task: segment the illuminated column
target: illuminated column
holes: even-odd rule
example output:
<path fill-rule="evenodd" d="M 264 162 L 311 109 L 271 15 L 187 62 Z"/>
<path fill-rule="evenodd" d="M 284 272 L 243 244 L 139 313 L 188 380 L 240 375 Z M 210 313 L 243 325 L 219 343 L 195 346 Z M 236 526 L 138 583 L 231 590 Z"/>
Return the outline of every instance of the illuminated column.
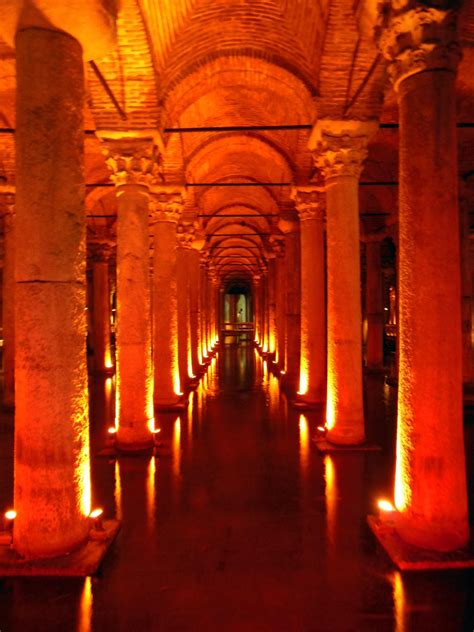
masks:
<path fill-rule="evenodd" d="M 301 257 L 301 344 L 299 390 L 300 400 L 309 403 L 323 403 L 326 398 L 326 325 L 325 280 L 324 229 L 324 194 L 313 187 L 299 188 L 293 190 L 293 197 L 300 221 Z"/>
<path fill-rule="evenodd" d="M 310 146 L 315 149 L 315 161 L 325 178 L 327 213 L 327 370 L 327 400 L 326 423 L 328 430 L 327 439 L 336 444 L 353 445 L 363 443 L 365 439 L 362 382 L 362 352 L 359 229 L 358 183 L 363 161 L 367 154 L 366 148 L 369 137 L 378 126 L 370 122 L 322 120 L 314 128 Z"/>
<path fill-rule="evenodd" d="M 260 319 L 261 341 L 262 351 L 266 353 L 268 349 L 268 322 L 267 318 L 268 312 L 268 275 L 266 266 L 261 266 L 261 281 L 259 285 L 260 311 Z"/>
<path fill-rule="evenodd" d="M 91 242 L 93 263 L 92 268 L 93 287 L 92 322 L 94 356 L 94 367 L 97 372 L 110 372 L 113 367 L 113 361 L 111 353 L 110 336 L 110 304 L 109 263 L 111 252 L 111 244 L 107 242 Z"/>
<path fill-rule="evenodd" d="M 462 319 L 463 381 L 465 385 L 472 385 L 474 381 L 473 368 L 472 339 L 471 333 L 472 325 L 472 277 L 470 248 L 469 203 L 463 196 L 460 200 L 461 238 L 461 268 L 462 302 L 461 309 Z"/>
<path fill-rule="evenodd" d="M 151 137 L 139 138 L 132 132 L 114 140 L 108 138 L 107 145 L 109 152 L 107 163 L 112 172 L 111 178 L 117 187 L 117 275 L 116 374 L 116 419 L 117 427 L 116 444 L 119 449 L 125 451 L 137 451 L 147 449 L 153 446 L 154 415 L 153 410 L 153 374 L 151 352 L 151 331 L 149 253 L 149 186 L 156 176 L 155 147 Z M 103 139 L 107 138 L 107 132 L 100 132 Z"/>
<path fill-rule="evenodd" d="M 192 247 L 195 229 L 193 224 L 181 221 L 177 227 L 177 238 L 178 242 L 177 261 L 178 297 L 178 359 L 180 378 L 182 387 L 188 387 L 190 381 L 193 377 L 191 357 L 190 322 L 190 284 L 189 273 L 191 265 Z"/>
<path fill-rule="evenodd" d="M 200 308 L 201 328 L 202 336 L 201 347 L 203 359 L 206 360 L 210 350 L 209 319 L 208 290 L 207 261 L 207 253 L 201 251 L 200 256 Z"/>
<path fill-rule="evenodd" d="M 286 301 L 285 268 L 285 258 L 284 239 L 279 239 L 274 245 L 276 256 L 276 315 L 277 337 L 277 361 L 279 369 L 285 371 L 285 351 L 286 329 L 286 309 L 285 305 Z"/>
<path fill-rule="evenodd" d="M 301 299 L 300 286 L 300 240 L 299 225 L 296 212 L 291 211 L 281 215 L 279 227 L 285 234 L 285 271 L 286 301 L 285 305 L 286 331 L 286 355 L 285 359 L 286 371 L 283 382 L 290 392 L 298 391 L 299 377 L 300 347 L 300 303 Z"/>
<path fill-rule="evenodd" d="M 154 323 L 154 404 L 157 409 L 173 408 L 179 404 L 182 396 L 178 360 L 178 296 L 177 273 L 177 251 L 176 228 L 184 204 L 183 189 L 169 186 L 157 190 L 152 199 L 152 213 L 154 225 L 154 270 L 153 279 L 154 309 L 153 313 Z"/>
<path fill-rule="evenodd" d="M 261 275 L 253 275 L 253 310 L 254 322 L 255 334 L 254 338 L 260 344 L 262 344 L 261 336 L 260 317 L 260 306 L 261 302 L 260 295 Z"/>
<path fill-rule="evenodd" d="M 201 368 L 201 354 L 202 342 L 200 294 L 200 250 L 204 244 L 204 239 L 195 236 L 189 256 L 189 298 L 190 320 L 191 367 L 193 375 L 197 376 Z"/>
<path fill-rule="evenodd" d="M 25 558 L 51 557 L 68 553 L 86 541 L 89 532 L 90 494 L 85 298 L 85 230 L 83 152 L 84 65 L 81 44 L 66 33 L 38 28 L 27 28 L 18 32 L 16 38 L 17 97 L 16 132 L 16 234 L 22 237 L 16 241 L 15 280 L 15 388 L 16 392 L 14 482 L 14 500 L 17 513 L 14 530 L 14 549 Z"/>
<path fill-rule="evenodd" d="M 399 275 L 399 368 L 397 458 L 395 481 L 395 502 L 398 512 L 397 530 L 403 539 L 417 546 L 443 551 L 453 550 L 467 543 L 469 536 L 462 410 L 462 352 L 460 298 L 461 294 L 457 173 L 457 146 L 455 92 L 456 70 L 460 56 L 454 12 L 431 8 L 419 2 L 410 2 L 407 9 L 393 9 L 385 17 L 386 28 L 380 32 L 379 46 L 391 63 L 389 68 L 398 97 L 400 130 Z"/>
<path fill-rule="evenodd" d="M 365 238 L 366 248 L 366 305 L 367 327 L 366 356 L 366 368 L 374 370 L 379 370 L 383 369 L 383 331 L 384 323 L 383 300 L 382 272 L 381 265 L 381 244 L 380 237 L 373 237 L 369 236 Z"/>
<path fill-rule="evenodd" d="M 277 342 L 276 304 L 276 253 L 272 250 L 267 253 L 268 267 L 268 351 L 273 360 L 276 354 Z"/>
<path fill-rule="evenodd" d="M 4 380 L 3 399 L 2 403 L 5 408 L 12 409 L 15 404 L 15 379 L 14 375 L 15 353 L 15 310 L 14 303 L 15 281 L 14 275 L 15 243 L 14 226 L 15 222 L 14 201 L 14 193 L 1 190 L 4 206 L 3 218 L 4 226 L 4 253 L 3 276 L 3 299 L 2 303 L 3 319 L 3 346 L 2 350 L 3 356 Z"/>

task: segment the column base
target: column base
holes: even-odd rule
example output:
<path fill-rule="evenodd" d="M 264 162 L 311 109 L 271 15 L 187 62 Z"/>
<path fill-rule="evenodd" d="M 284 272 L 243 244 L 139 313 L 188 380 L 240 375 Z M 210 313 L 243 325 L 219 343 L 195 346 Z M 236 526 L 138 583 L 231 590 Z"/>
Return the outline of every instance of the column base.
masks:
<path fill-rule="evenodd" d="M 84 577 L 96 575 L 107 552 L 117 535 L 120 528 L 120 522 L 116 520 L 105 520 L 103 524 L 103 530 L 99 531 L 94 529 L 90 532 L 88 541 L 78 549 L 67 555 L 58 557 L 36 560 L 25 560 L 14 551 L 9 543 L 4 544 L 0 538 L 0 577 L 15 577 L 22 576 L 43 577 L 47 576 L 64 577 Z"/>
<path fill-rule="evenodd" d="M 400 570 L 415 571 L 474 568 L 474 543 L 472 539 L 466 547 L 447 553 L 432 551 L 414 546 L 404 541 L 396 531 L 393 519 L 376 516 L 367 516 L 367 523 L 382 547 L 392 561 Z"/>
<path fill-rule="evenodd" d="M 150 440 L 139 442 L 129 443 L 125 443 L 115 440 L 114 447 L 116 451 L 121 454 L 136 454 L 150 452 L 152 451 L 155 445 L 154 435 Z"/>
<path fill-rule="evenodd" d="M 333 452 L 345 453 L 362 452 L 370 452 L 381 451 L 381 447 L 375 444 L 365 442 L 358 444 L 336 444 L 331 442 L 324 437 L 316 437 L 314 442 L 318 451 L 323 454 Z"/>
<path fill-rule="evenodd" d="M 290 400 L 290 405 L 294 408 L 300 410 L 317 411 L 324 412 L 326 408 L 326 402 L 322 400 L 316 400 L 312 401 L 310 400 L 306 400 L 304 396 L 297 395 L 294 399 Z"/>
<path fill-rule="evenodd" d="M 187 395 L 184 395 L 178 399 L 174 401 L 162 402 L 154 402 L 154 410 L 157 412 L 171 412 L 182 411 L 186 409 L 188 405 L 188 399 Z"/>

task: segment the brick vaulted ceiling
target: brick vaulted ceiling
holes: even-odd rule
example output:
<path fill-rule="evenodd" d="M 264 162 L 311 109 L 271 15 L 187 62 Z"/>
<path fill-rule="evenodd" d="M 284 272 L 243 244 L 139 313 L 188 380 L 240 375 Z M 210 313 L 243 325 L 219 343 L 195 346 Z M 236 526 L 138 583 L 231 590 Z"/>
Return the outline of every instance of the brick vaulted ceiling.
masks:
<path fill-rule="evenodd" d="M 103 219 L 91 216 L 115 215 L 114 191 L 104 186 L 108 181 L 108 173 L 95 130 L 157 130 L 163 139 L 162 177 L 166 182 L 187 183 L 187 211 L 197 214 L 207 234 L 207 248 L 219 265 L 246 253 L 242 260 L 242 279 L 265 263 L 270 234 L 278 233 L 278 216 L 292 207 L 289 186 L 269 186 L 284 183 L 308 184 L 317 177 L 307 146 L 310 129 L 249 129 L 217 131 L 211 128 L 312 125 L 320 117 L 380 118 L 383 122 L 397 122 L 396 100 L 386 78 L 385 64 L 371 39 L 357 28 L 361 2 L 353 0 L 122 0 L 118 21 L 118 44 L 106 58 L 95 60 L 98 72 L 87 66 L 88 104 L 85 114 L 87 202 L 91 228 L 100 232 Z M 15 66 L 13 50 L 0 42 L 0 139 L 0 178 L 14 183 L 14 133 L 6 131 L 14 129 Z M 460 26 L 464 57 L 459 73 L 458 94 L 460 122 L 474 122 L 474 2 L 464 2 Z M 362 180 L 397 183 L 398 134 L 396 129 L 381 129 L 372 142 Z M 396 221 L 397 185 L 361 186 L 361 214 L 380 214 L 388 224 Z M 474 172 L 474 130 L 460 130 L 460 176 Z M 175 132 L 184 128 L 205 128 L 200 131 Z M 260 247 L 243 251 L 249 245 Z"/>

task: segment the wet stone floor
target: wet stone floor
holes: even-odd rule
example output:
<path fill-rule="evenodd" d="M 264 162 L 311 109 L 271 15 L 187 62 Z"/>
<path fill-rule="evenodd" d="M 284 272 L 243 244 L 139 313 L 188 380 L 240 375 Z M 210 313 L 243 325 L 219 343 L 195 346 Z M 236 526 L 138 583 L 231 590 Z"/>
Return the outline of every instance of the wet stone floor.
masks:
<path fill-rule="evenodd" d="M 366 526 L 366 515 L 375 511 L 376 499 L 390 495 L 394 464 L 395 390 L 385 385 L 383 376 L 366 376 L 365 390 L 368 439 L 382 445 L 382 452 L 320 456 L 312 442 L 319 420 L 316 413 L 302 414 L 288 406 L 275 377 L 251 347 L 222 348 L 191 398 L 188 410 L 180 415 L 157 415 L 162 445 L 153 456 L 111 458 L 101 454 L 109 441 L 107 429 L 113 422 L 114 379 L 95 379 L 91 385 L 91 432 L 93 505 L 103 507 L 106 517 L 118 516 L 123 525 L 96 578 L 78 579 L 0 579 L 0 632 L 49 632 L 246 631 L 441 631 L 474 630 L 474 571 L 405 574 L 395 570 Z M 3 414 L 0 427 L 0 510 L 10 505 L 12 493 L 12 417 Z M 473 497 L 474 422 L 466 418 L 466 445 L 470 493 Z"/>

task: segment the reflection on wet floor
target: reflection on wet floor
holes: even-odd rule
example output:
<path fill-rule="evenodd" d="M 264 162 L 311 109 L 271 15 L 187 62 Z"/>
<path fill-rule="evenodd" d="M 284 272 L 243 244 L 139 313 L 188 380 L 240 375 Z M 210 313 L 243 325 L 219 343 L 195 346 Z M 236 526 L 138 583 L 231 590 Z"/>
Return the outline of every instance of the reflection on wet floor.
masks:
<path fill-rule="evenodd" d="M 1 631 L 70 631 L 226 630 L 259 631 L 328 630 L 349 631 L 471 630 L 474 625 L 474 574 L 469 571 L 407 575 L 396 571 L 375 542 L 364 521 L 380 495 L 389 495 L 393 480 L 395 392 L 384 384 L 383 376 L 366 376 L 366 407 L 368 436 L 383 447 L 383 452 L 319 455 L 311 441 L 321 420 L 315 412 L 302 413 L 288 407 L 274 375 L 251 347 L 224 348 L 214 360 L 183 414 L 159 414 L 156 419 L 161 443 L 155 455 L 112 457 L 103 450 L 111 442 L 107 429 L 114 424 L 114 380 L 96 378 L 91 385 L 91 432 L 93 504 L 122 519 L 122 529 L 97 578 L 84 580 L 12 579 L 1 581 L 0 624 Z M 1 505 L 11 502 L 12 474 L 12 422 L 5 416 L 0 434 Z M 466 425 L 467 445 L 472 446 L 474 426 Z M 470 478 L 472 482 L 473 453 L 468 454 Z"/>

